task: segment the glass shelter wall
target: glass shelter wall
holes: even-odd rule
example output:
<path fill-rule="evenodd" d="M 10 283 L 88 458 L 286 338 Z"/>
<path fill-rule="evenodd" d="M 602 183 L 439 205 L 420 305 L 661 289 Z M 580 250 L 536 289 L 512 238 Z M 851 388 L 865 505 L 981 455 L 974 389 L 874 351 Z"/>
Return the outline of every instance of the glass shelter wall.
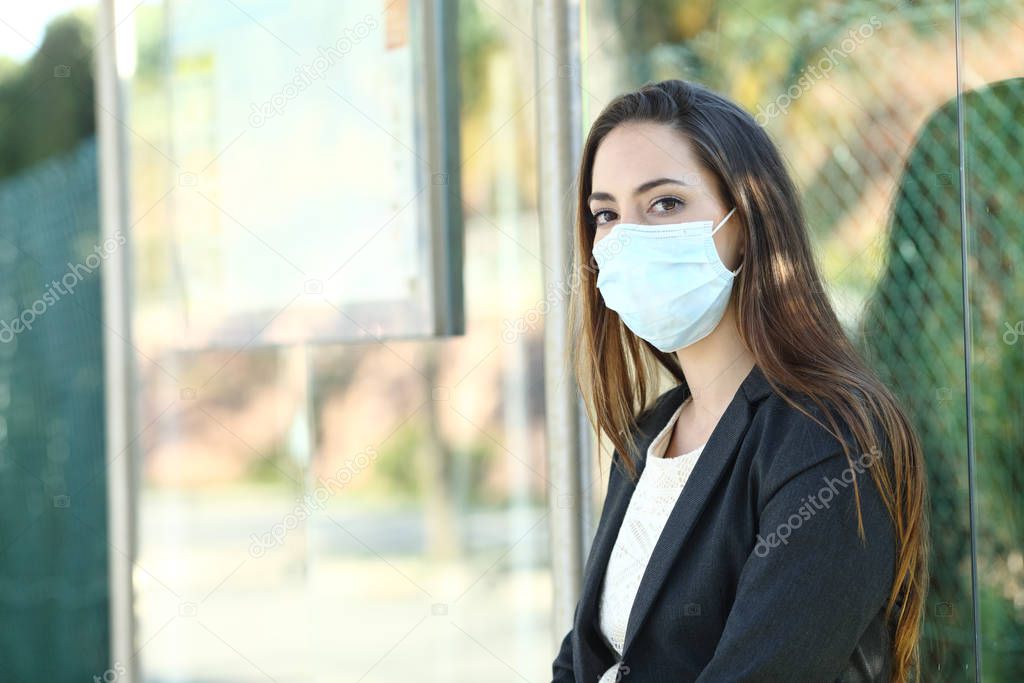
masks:
<path fill-rule="evenodd" d="M 587 122 L 615 93 L 650 80 L 679 77 L 700 81 L 742 103 L 778 142 L 801 189 L 819 263 L 846 330 L 902 401 L 923 440 L 931 499 L 931 576 L 922 643 L 922 675 L 927 681 L 974 681 L 980 659 L 982 681 L 1016 681 L 1024 674 L 1024 487 L 1021 477 L 1024 323 L 1020 322 L 1021 279 L 1014 275 L 1022 253 L 1024 216 L 1020 202 L 1024 59 L 1024 7 L 1014 2 L 742 2 L 585 2 L 582 102 Z"/>
<path fill-rule="evenodd" d="M 541 367 L 541 272 L 535 204 L 532 42 L 515 28 L 530 25 L 527 3 L 443 4 L 457 30 L 460 153 L 451 165 L 432 165 L 421 90 L 445 85 L 425 78 L 417 54 L 432 2 L 209 3 L 178 0 L 140 7 L 134 16 L 138 61 L 131 82 L 134 242 L 139 420 L 137 446 L 139 550 L 135 577 L 139 654 L 144 681 L 539 680 L 546 674 L 551 625 Z M 421 213 L 426 195 L 458 178 L 464 236 L 465 334 L 430 339 L 423 265 L 432 245 Z"/>

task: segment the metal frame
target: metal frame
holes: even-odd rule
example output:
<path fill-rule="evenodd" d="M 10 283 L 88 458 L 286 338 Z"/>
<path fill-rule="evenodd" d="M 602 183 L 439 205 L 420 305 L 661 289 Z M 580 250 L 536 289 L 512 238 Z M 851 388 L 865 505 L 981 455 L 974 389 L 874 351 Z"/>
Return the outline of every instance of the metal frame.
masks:
<path fill-rule="evenodd" d="M 963 323 L 967 457 L 971 582 L 975 681 L 982 682 L 982 645 L 977 552 L 978 544 L 978 505 L 976 489 L 976 476 L 977 466 L 975 449 L 974 402 L 972 387 L 972 349 L 974 344 L 971 331 L 971 314 L 970 250 L 967 184 L 968 176 L 966 150 L 965 116 L 963 73 L 964 65 L 961 30 L 961 0 L 954 0 L 954 35 L 959 189 Z"/>
<path fill-rule="evenodd" d="M 141 680 L 139 664 L 134 659 L 136 628 L 134 612 L 133 566 L 137 550 L 137 484 L 132 446 L 133 440 L 135 381 L 131 323 L 131 266 L 129 141 L 124 122 L 128 120 L 125 81 L 131 75 L 120 73 L 132 47 L 118 39 L 133 34 L 125 24 L 132 21 L 131 12 L 123 22 L 117 22 L 118 0 L 100 0 L 96 33 L 108 37 L 99 43 L 95 52 L 96 118 L 99 158 L 101 238 L 105 239 L 122 232 L 127 241 L 105 264 L 102 280 L 106 418 L 106 463 L 109 594 L 110 664 L 124 666 L 126 681 Z M 425 259 L 430 278 L 431 336 L 464 334 L 463 237 L 461 205 L 459 103 L 456 20 L 458 11 L 454 0 L 427 0 L 412 4 L 417 73 L 414 103 L 422 114 L 417 132 L 429 164 L 429 175 L 420 179 L 427 185 L 421 215 L 427 223 L 430 241 Z"/>
<path fill-rule="evenodd" d="M 462 335 L 465 331 L 463 272 L 463 221 L 461 205 L 461 164 L 457 21 L 457 6 L 454 0 L 425 0 L 411 5 L 415 29 L 416 51 L 420 60 L 416 67 L 423 77 L 416 85 L 418 103 L 423 114 L 418 132 L 430 166 L 430 177 L 424 179 L 427 187 L 424 216 L 430 237 L 429 269 L 431 280 L 430 291 L 434 336 Z"/>
<path fill-rule="evenodd" d="M 136 536 L 132 440 L 134 381 L 131 324 L 131 240 L 129 230 L 128 138 L 122 122 L 126 119 L 126 108 L 118 66 L 116 0 L 100 0 L 96 31 L 110 37 L 99 44 L 95 55 L 97 132 L 99 151 L 101 233 L 104 239 L 121 231 L 129 241 L 103 267 L 104 354 L 106 391 L 106 455 L 108 511 L 111 665 L 122 664 L 126 681 L 140 680 L 138 663 L 134 659 L 135 628 L 132 569 L 137 546 Z M 462 222 L 460 196 L 459 101 L 457 72 L 456 7 L 450 0 L 426 0 L 422 6 L 424 82 L 440 87 L 423 87 L 424 137 L 432 167 L 447 175 L 429 177 L 428 206 L 432 237 L 431 254 L 435 335 L 460 334 L 464 331 Z M 535 0 L 536 32 L 541 43 L 554 46 L 555 55 L 537 50 L 537 82 L 542 85 L 537 99 L 542 256 L 547 264 L 558 264 L 556 277 L 545 271 L 545 288 L 560 287 L 569 280 L 572 245 L 569 232 L 573 211 L 571 188 L 581 145 L 578 4 L 571 0 Z M 550 306 L 545 325 L 545 392 L 547 408 L 546 438 L 552 488 L 549 499 L 554 599 L 554 635 L 558 643 L 570 625 L 581 588 L 584 554 L 584 532 L 592 509 L 582 484 L 589 476 L 584 416 L 571 372 L 564 363 L 569 342 L 567 302 L 560 300 Z"/>
<path fill-rule="evenodd" d="M 578 1 L 568 0 L 536 0 L 534 6 L 534 32 L 537 37 L 536 61 L 539 206 L 542 257 L 548 268 L 544 269 L 546 291 L 562 287 L 571 280 L 572 246 L 571 227 L 574 214 L 574 176 L 581 149 L 581 99 Z M 551 489 L 548 496 L 553 589 L 553 638 L 556 649 L 572 623 L 581 588 L 585 555 L 584 534 L 590 509 L 589 488 L 582 485 L 589 479 L 589 449 L 582 448 L 587 431 L 572 369 L 565 364 L 570 343 L 568 303 L 563 296 L 551 304 L 545 316 L 544 375 L 546 406 L 546 441 Z"/>
<path fill-rule="evenodd" d="M 95 113 L 97 131 L 101 241 L 122 233 L 127 241 L 105 261 L 102 273 L 102 300 L 105 397 L 107 515 L 109 588 L 110 666 L 123 665 L 126 681 L 138 680 L 134 651 L 133 573 L 136 539 L 132 440 L 134 380 L 131 334 L 130 268 L 131 236 L 128 228 L 129 200 L 127 179 L 128 148 L 123 91 L 120 80 L 115 0 L 100 0 L 96 33 L 108 37 L 97 45 L 95 55 L 96 106 Z"/>

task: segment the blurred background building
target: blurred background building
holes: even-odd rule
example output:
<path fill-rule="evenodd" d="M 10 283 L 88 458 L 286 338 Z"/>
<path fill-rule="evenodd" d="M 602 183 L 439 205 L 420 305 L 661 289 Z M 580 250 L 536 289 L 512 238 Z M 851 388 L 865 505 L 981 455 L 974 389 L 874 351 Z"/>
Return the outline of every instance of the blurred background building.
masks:
<path fill-rule="evenodd" d="M 607 100 L 648 80 L 679 77 L 701 81 L 745 105 L 778 141 L 803 192 L 818 257 L 846 328 L 903 401 L 924 439 L 931 493 L 932 574 L 922 647 L 923 681 L 1024 681 L 1024 274 L 1024 5 L 1013 0 L 910 1 L 506 0 L 145 0 L 137 2 L 38 0 L 0 9 L 0 681 L 253 681 L 543 681 L 571 617 L 579 571 L 600 511 L 609 453 L 594 454 L 587 425 L 560 442 L 549 434 L 576 397 L 555 329 L 569 289 L 559 249 L 571 227 L 573 150 Z"/>

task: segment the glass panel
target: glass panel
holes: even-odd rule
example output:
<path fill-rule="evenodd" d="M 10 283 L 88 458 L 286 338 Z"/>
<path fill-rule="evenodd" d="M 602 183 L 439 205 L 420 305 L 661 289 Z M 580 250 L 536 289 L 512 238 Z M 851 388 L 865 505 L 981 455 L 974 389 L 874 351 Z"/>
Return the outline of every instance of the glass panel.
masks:
<path fill-rule="evenodd" d="M 418 103 L 421 66 L 418 23 L 407 3 L 363 2 L 308 2 L 297 8 L 278 0 L 245 9 L 232 3 L 176 0 L 138 10 L 139 61 L 132 83 L 140 164 L 153 181 L 136 189 L 138 209 L 157 213 L 138 233 L 139 340 L 149 348 L 159 344 L 192 349 L 244 346 L 256 337 L 262 345 L 431 334 L 433 324 L 427 199 L 437 182 L 428 166 L 427 135 L 418 125 L 427 118 Z M 171 338 L 162 334 L 169 325 L 177 330 Z"/>
<path fill-rule="evenodd" d="M 0 658 L 3 680 L 87 681 L 107 671 L 109 649 L 105 453 L 105 407 L 100 275 L 103 262 L 121 246 L 114 240 L 105 243 L 100 237 L 92 62 L 96 38 L 92 11 L 69 11 L 76 2 L 51 2 L 41 6 L 6 6 L 0 24 Z"/>
<path fill-rule="evenodd" d="M 897 393 L 923 439 L 931 494 L 933 529 L 932 580 L 922 643 L 922 676 L 929 681 L 963 681 L 973 676 L 973 640 L 962 299 L 958 213 L 958 166 L 954 155 L 937 158 L 920 136 L 933 134 L 956 150 L 955 116 L 935 115 L 956 93 L 954 4 L 932 0 L 910 3 L 859 0 L 855 2 L 673 2 L 668 0 L 640 4 L 610 0 L 587 2 L 583 56 L 585 118 L 590 121 L 611 97 L 646 81 L 680 77 L 702 82 L 743 104 L 777 140 L 801 189 L 814 243 L 833 300 L 844 324 L 889 386 Z"/>
<path fill-rule="evenodd" d="M 962 75 L 966 173 L 966 207 L 968 246 L 968 285 L 971 327 L 971 384 L 974 433 L 978 595 L 980 621 L 982 681 L 1024 681 L 1024 475 L 1020 459 L 1024 447 L 1024 314 L 1020 303 L 1024 298 L 1024 197 L 1020 190 L 1024 180 L 1024 7 L 1020 2 L 994 0 L 990 2 L 969 1 L 962 3 Z M 935 140 L 935 149 L 951 155 L 957 148 L 951 139 Z"/>
<path fill-rule="evenodd" d="M 327 263 L 366 290 L 381 292 L 411 284 L 380 268 L 407 255 L 386 231 L 369 238 L 361 265 L 334 250 L 321 226 L 344 231 L 355 217 L 344 207 L 362 198 L 334 169 L 356 174 L 377 188 L 382 203 L 411 197 L 379 164 L 405 165 L 414 148 L 406 111 L 377 112 L 358 92 L 343 100 L 345 80 L 372 86 L 391 78 L 390 65 L 363 58 L 313 83 L 257 129 L 208 105 L 271 72 L 283 83 L 354 17 L 372 16 L 377 26 L 364 40 L 377 47 L 405 40 L 402 29 L 386 16 L 414 2 L 304 3 L 300 9 L 273 1 L 240 7 L 180 2 L 138 8 L 139 59 L 132 97 L 137 296 L 134 321 L 140 333 L 139 392 L 140 549 L 136 575 L 139 654 L 146 681 L 497 681 L 540 680 L 549 673 L 552 624 L 543 428 L 542 293 L 534 175 L 533 56 L 529 4 L 510 1 L 458 4 L 467 334 L 439 340 L 385 339 L 368 332 L 358 344 L 272 345 L 262 333 L 238 348 L 180 347 L 174 317 L 185 310 L 194 322 L 217 314 L 226 294 L 292 277 L 288 261 L 310 273 Z M 230 43 L 229 59 L 185 60 L 166 81 L 166 60 L 186 47 L 163 51 L 166 29 L 189 21 L 191 46 Z M 236 234 L 236 246 L 213 253 L 160 251 L 161 237 L 178 226 L 200 237 L 224 229 Z M 268 233 L 247 234 L 222 216 L 285 217 L 291 226 L 275 263 Z M 262 174 L 256 189 L 211 195 L 219 210 L 201 210 L 203 198 L 165 200 L 219 186 L 241 187 L 252 172 Z M 298 214 L 273 193 L 277 183 L 308 192 L 313 201 Z M 373 120 L 358 129 L 358 147 L 337 147 L 358 109 Z M 334 321 L 376 330 L 358 311 L 334 312 Z M 190 155 L 189 169 L 212 165 L 183 182 L 174 161 Z M 188 133 L 170 148 L 168 111 Z M 306 289 L 301 296 L 322 303 L 326 292 Z M 196 18 L 209 10 L 220 20 L 208 26 Z M 299 123 L 312 114 L 323 124 L 308 129 Z M 220 127 L 215 136 L 204 128 L 212 116 Z M 251 276 L 255 260 L 274 264 Z"/>

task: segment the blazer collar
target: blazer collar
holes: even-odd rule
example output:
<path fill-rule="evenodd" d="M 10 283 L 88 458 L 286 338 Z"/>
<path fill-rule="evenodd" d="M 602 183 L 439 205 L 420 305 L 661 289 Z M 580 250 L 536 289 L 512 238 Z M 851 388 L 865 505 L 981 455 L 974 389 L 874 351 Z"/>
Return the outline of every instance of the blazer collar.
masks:
<path fill-rule="evenodd" d="M 654 546 L 629 616 L 624 644 L 623 657 L 628 653 L 637 632 L 647 615 L 667 577 L 672 564 L 686 540 L 713 490 L 733 459 L 739 442 L 749 425 L 757 403 L 772 391 L 761 369 L 755 364 L 742 382 L 713 431 L 668 518 L 663 532 Z M 581 620 L 595 626 L 600 637 L 597 609 L 600 597 L 599 593 L 612 549 L 636 484 L 623 475 L 618 486 L 609 489 L 608 513 L 605 522 L 596 532 L 583 588 Z M 640 458 L 638 473 L 643 473 L 648 446 L 691 392 L 685 382 L 669 390 L 639 427 L 638 443 Z"/>

